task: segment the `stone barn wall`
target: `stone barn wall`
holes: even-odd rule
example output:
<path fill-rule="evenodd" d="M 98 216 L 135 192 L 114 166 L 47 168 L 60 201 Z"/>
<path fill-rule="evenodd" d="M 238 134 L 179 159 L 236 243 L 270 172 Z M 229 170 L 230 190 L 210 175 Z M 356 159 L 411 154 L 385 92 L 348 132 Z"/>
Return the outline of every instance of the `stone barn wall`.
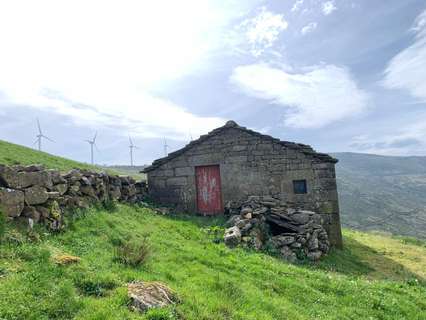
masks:
<path fill-rule="evenodd" d="M 92 204 L 100 203 L 112 200 L 130 203 L 139 202 L 146 194 L 146 183 L 138 183 L 131 177 L 113 175 L 85 170 L 74 169 L 62 175 L 58 170 L 47 170 L 41 165 L 19 166 L 21 165 L 11 166 L 0 165 L 0 208 L 6 216 L 12 219 L 31 219 L 31 223 L 43 223 L 54 229 L 60 229 L 63 225 L 63 215 L 73 211 L 66 209 L 87 208 Z"/>
<path fill-rule="evenodd" d="M 307 210 L 311 210 L 321 214 L 332 245 L 341 247 L 341 234 L 335 170 L 336 160 L 325 154 L 316 153 L 313 149 L 305 145 L 281 141 L 246 129 L 230 121 L 223 127 L 217 129 L 164 158 L 155 161 L 152 166 L 144 170 L 148 176 L 149 193 L 154 200 L 163 203 L 177 206 L 183 210 L 195 213 L 197 209 L 195 171 L 195 166 L 220 165 L 222 200 L 225 207 L 239 204 L 252 195 L 261 196 L 271 196 L 280 199 L 288 205 Z M 306 180 L 307 194 L 295 194 L 293 186 L 293 180 Z"/>

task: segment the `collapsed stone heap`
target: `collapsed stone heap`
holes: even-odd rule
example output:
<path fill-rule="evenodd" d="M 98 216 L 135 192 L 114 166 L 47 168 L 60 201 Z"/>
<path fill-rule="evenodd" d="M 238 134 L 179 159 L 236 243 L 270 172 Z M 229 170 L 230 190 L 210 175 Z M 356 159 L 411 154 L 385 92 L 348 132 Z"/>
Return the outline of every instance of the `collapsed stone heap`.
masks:
<path fill-rule="evenodd" d="M 228 205 L 228 211 L 232 214 L 239 213 L 231 217 L 227 223 L 228 228 L 225 232 L 224 240 L 226 245 L 233 247 L 240 245 L 252 248 L 256 250 L 271 249 L 278 252 L 281 257 L 289 261 L 294 262 L 299 259 L 307 258 L 311 260 L 318 260 L 329 251 L 329 243 L 327 233 L 322 225 L 322 219 L 320 215 L 315 212 L 290 208 L 278 199 L 268 196 L 264 197 L 254 196 L 250 196 L 247 200 L 240 205 Z"/>
<path fill-rule="evenodd" d="M 42 222 L 54 229 L 61 229 L 63 222 L 63 214 L 67 211 L 64 209 L 86 208 L 92 204 L 113 200 L 132 203 L 142 200 L 146 192 L 146 187 L 144 183 L 137 183 L 132 177 L 117 176 L 85 170 L 74 169 L 65 174 L 61 174 L 59 170 L 47 170 L 41 165 L 22 166 L 18 165 L 12 166 L 0 165 L 0 207 L 7 217 L 18 219 L 31 219 L 32 223 Z"/>

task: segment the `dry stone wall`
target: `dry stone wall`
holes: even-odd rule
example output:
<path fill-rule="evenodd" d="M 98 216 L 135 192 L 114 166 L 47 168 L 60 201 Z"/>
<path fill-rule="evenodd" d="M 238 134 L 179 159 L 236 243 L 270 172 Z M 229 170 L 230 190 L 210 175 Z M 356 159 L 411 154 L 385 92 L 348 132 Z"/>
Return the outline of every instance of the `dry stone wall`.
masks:
<path fill-rule="evenodd" d="M 136 182 L 132 177 L 110 175 L 105 173 L 95 172 L 86 170 L 74 169 L 64 174 L 57 170 L 46 169 L 41 165 L 22 166 L 18 165 L 12 166 L 0 165 L 0 208 L 7 217 L 14 219 L 30 219 L 31 223 L 43 223 L 54 229 L 60 229 L 63 225 L 63 215 L 77 208 L 87 208 L 93 204 L 114 200 L 123 202 L 134 203 L 142 200 L 146 193 L 146 185 L 142 182 Z"/>

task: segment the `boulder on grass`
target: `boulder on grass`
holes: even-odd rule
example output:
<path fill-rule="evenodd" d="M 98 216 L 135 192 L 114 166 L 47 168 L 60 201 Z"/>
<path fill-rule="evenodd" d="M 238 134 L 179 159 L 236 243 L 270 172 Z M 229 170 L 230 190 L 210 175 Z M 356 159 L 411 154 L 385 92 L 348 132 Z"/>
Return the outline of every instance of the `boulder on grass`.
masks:
<path fill-rule="evenodd" d="M 235 226 L 225 230 L 224 239 L 225 244 L 229 247 L 234 247 L 238 245 L 241 241 L 241 233 L 240 229 L 236 226 Z"/>
<path fill-rule="evenodd" d="M 130 308 L 136 311 L 144 312 L 152 308 L 164 307 L 177 302 L 178 300 L 176 294 L 169 288 L 165 284 L 158 282 L 141 282 L 133 282 L 128 284 L 128 295 L 130 299 Z"/>

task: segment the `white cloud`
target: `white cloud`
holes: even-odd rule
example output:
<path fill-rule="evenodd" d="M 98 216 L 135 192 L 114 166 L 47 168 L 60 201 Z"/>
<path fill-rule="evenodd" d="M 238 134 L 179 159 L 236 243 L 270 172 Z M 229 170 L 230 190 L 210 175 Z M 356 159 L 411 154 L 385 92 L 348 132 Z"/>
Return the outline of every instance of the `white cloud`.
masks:
<path fill-rule="evenodd" d="M 303 4 L 304 0 L 297 0 L 292 7 L 291 12 L 295 12 L 299 11 L 301 7 Z"/>
<path fill-rule="evenodd" d="M 392 132 L 376 134 L 365 134 L 354 137 L 350 146 L 353 151 L 387 155 L 426 155 L 426 121 L 420 120 L 409 123 L 411 124 L 397 125 L 398 129 L 392 129 Z M 422 115 L 420 118 L 425 117 L 426 115 Z"/>
<path fill-rule="evenodd" d="M 332 13 L 333 11 L 337 10 L 337 8 L 334 3 L 334 1 L 327 1 L 322 4 L 322 11 L 324 15 L 328 15 Z"/>
<path fill-rule="evenodd" d="M 317 128 L 325 126 L 335 121 L 361 113 L 367 107 L 368 97 L 366 93 L 358 88 L 349 71 L 345 68 L 332 65 L 323 65 L 311 67 L 305 71 L 300 73 L 290 72 L 283 69 L 274 68 L 266 64 L 252 64 L 235 68 L 230 80 L 247 94 L 270 102 L 285 107 L 287 112 L 285 122 L 287 126 L 302 128 Z"/>
<path fill-rule="evenodd" d="M 29 1 L 18 0 L 0 2 L 0 37 L 2 45 L 0 52 L 0 91 L 9 104 L 22 104 L 32 107 L 68 115 L 78 124 L 109 125 L 125 128 L 124 134 L 131 130 L 143 136 L 161 135 L 165 132 L 177 139 L 187 134 L 189 125 L 193 128 L 194 136 L 222 123 L 220 118 L 196 116 L 184 108 L 153 93 L 160 91 L 164 82 L 178 79 L 205 66 L 208 54 L 219 47 L 223 30 L 240 12 L 217 6 L 217 1 L 201 0 L 189 0 L 184 3 L 164 0 L 154 1 L 125 0 L 121 1 L 89 1 L 79 0 L 71 1 L 49 0 Z"/>
<path fill-rule="evenodd" d="M 28 91 L 10 99 L 20 105 L 30 105 L 34 108 L 41 110 L 49 111 L 68 116 L 78 125 L 115 128 L 118 134 L 126 135 L 129 130 L 135 137 L 167 137 L 177 140 L 187 140 L 188 130 L 197 136 L 224 124 L 226 120 L 216 117 L 203 117 L 192 114 L 184 108 L 165 99 L 156 97 L 146 93 L 131 90 L 111 88 L 98 94 L 91 92 L 89 96 L 81 92 L 74 92 L 74 96 L 79 100 L 71 100 L 62 95 L 43 88 L 38 88 L 33 92 Z"/>
<path fill-rule="evenodd" d="M 255 17 L 246 19 L 237 27 L 244 32 L 250 48 L 250 52 L 256 57 L 260 56 L 266 49 L 271 47 L 278 38 L 281 32 L 288 28 L 288 22 L 284 18 L 282 14 L 277 14 L 267 10 L 265 7 L 262 7 L 259 12 Z"/>
<path fill-rule="evenodd" d="M 317 28 L 317 23 L 315 22 L 310 22 L 308 25 L 304 26 L 301 30 L 302 35 L 308 34 L 309 33 L 313 31 Z"/>
<path fill-rule="evenodd" d="M 390 89 L 403 89 L 408 91 L 413 96 L 423 101 L 426 101 L 426 74 L 425 70 L 426 62 L 426 10 L 418 16 L 412 29 L 415 34 L 415 40 L 413 44 L 393 57 L 387 66 L 383 83 L 384 86 Z"/>
<path fill-rule="evenodd" d="M 416 19 L 413 28 L 412 27 L 413 31 L 420 33 L 423 36 L 425 36 L 426 30 L 426 11 L 425 9 Z"/>

